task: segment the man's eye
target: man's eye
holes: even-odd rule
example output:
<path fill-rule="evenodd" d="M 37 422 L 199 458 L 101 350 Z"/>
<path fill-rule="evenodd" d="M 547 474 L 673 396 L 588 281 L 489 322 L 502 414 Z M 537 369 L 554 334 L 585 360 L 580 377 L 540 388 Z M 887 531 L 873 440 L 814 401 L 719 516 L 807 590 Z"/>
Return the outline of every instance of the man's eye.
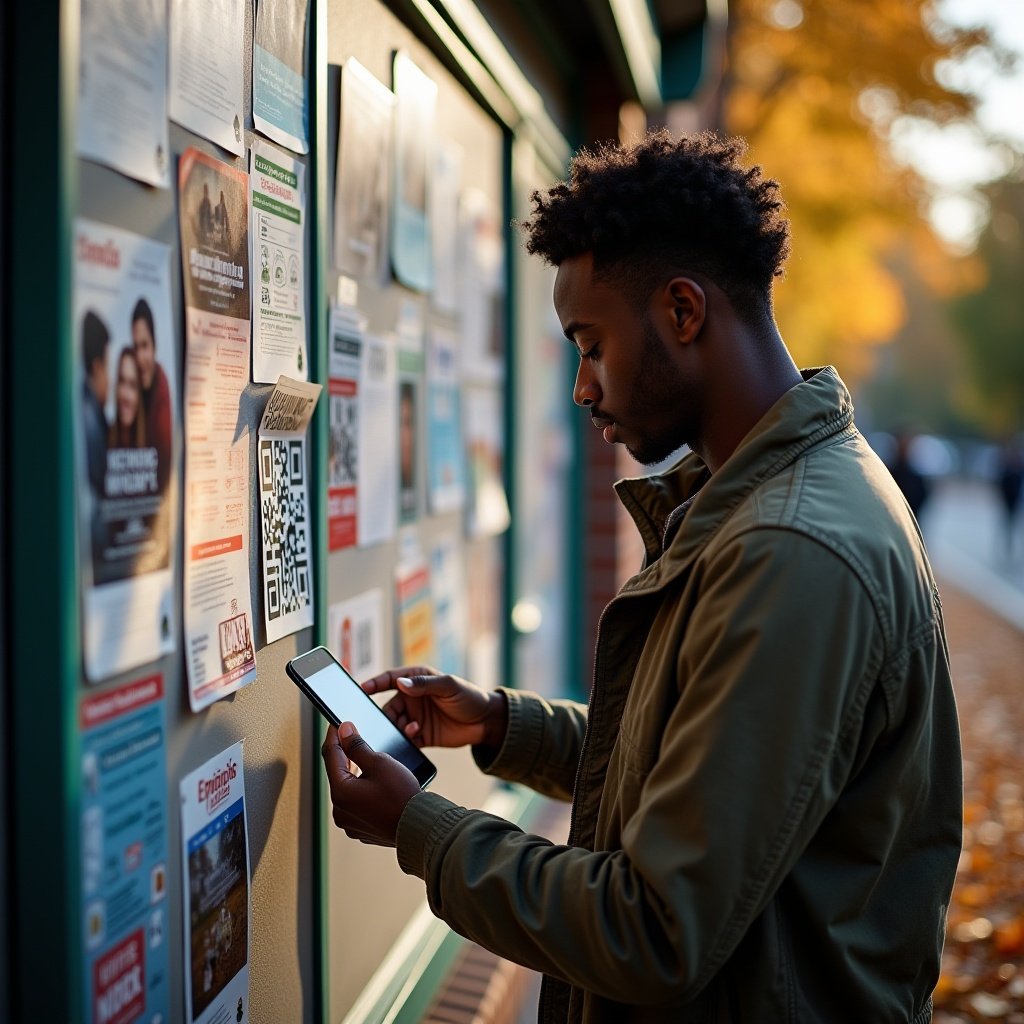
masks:
<path fill-rule="evenodd" d="M 598 356 L 598 350 L 599 346 L 595 344 L 585 351 L 580 351 L 580 358 L 582 359 L 595 360 Z"/>

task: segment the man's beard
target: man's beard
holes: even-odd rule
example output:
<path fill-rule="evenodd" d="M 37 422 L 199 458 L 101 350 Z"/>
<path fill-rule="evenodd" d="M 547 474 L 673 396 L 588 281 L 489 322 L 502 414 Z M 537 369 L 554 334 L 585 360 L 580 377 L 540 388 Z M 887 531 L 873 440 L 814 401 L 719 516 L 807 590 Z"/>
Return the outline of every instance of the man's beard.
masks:
<path fill-rule="evenodd" d="M 692 443 L 695 432 L 694 416 L 697 406 L 693 389 L 670 358 L 649 316 L 645 314 L 643 322 L 643 333 L 641 357 L 629 409 L 630 419 L 639 422 L 654 409 L 675 408 L 670 422 L 653 435 L 640 438 L 632 445 L 626 443 L 625 448 L 635 460 L 643 465 L 653 465 L 659 463 L 685 444 Z"/>

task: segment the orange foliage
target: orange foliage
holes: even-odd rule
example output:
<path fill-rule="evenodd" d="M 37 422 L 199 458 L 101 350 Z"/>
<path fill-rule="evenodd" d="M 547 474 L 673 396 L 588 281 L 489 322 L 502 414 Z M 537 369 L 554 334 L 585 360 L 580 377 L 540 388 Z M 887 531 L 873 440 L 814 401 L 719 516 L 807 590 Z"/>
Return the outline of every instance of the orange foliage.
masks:
<path fill-rule="evenodd" d="M 941 25 L 929 30 L 932 5 L 922 0 L 736 0 L 732 0 L 724 129 L 750 141 L 750 159 L 781 182 L 792 226 L 793 248 L 785 279 L 776 286 L 776 315 L 785 338 L 801 366 L 832 361 L 853 382 L 869 371 L 876 346 L 892 338 L 906 320 L 902 286 L 893 266 L 910 264 L 932 290 L 943 295 L 977 284 L 977 267 L 947 255 L 920 215 L 923 188 L 915 174 L 889 160 L 884 137 L 893 119 L 906 112 L 940 122 L 971 115 L 973 98 L 944 88 L 935 78 L 936 63 L 990 42 L 984 31 L 955 31 Z"/>

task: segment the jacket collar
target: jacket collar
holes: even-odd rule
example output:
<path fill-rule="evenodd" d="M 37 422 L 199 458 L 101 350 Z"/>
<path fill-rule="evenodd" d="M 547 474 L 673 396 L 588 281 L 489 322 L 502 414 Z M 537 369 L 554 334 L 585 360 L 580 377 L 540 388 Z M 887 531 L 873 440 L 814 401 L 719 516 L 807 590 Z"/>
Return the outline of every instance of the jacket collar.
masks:
<path fill-rule="evenodd" d="M 802 370 L 803 382 L 787 391 L 754 426 L 715 474 L 711 474 L 701 459 L 692 452 L 661 476 L 620 479 L 615 485 L 616 494 L 634 520 L 647 550 L 646 568 L 624 585 L 620 593 L 641 592 L 659 587 L 691 562 L 733 510 L 763 481 L 779 473 L 810 448 L 853 427 L 853 405 L 848 389 L 832 366 Z M 666 518 L 681 504 L 690 501 L 684 520 L 661 555 Z"/>

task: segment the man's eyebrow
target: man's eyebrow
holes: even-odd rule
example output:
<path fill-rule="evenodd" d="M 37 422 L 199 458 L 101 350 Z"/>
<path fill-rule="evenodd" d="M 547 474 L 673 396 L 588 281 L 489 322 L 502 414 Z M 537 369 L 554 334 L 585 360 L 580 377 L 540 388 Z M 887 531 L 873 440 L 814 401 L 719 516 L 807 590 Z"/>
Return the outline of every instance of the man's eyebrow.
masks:
<path fill-rule="evenodd" d="M 576 345 L 576 340 L 574 336 L 577 332 L 593 327 L 593 323 L 586 323 L 575 320 L 573 320 L 564 327 L 563 331 L 565 336 L 569 342 Z"/>

